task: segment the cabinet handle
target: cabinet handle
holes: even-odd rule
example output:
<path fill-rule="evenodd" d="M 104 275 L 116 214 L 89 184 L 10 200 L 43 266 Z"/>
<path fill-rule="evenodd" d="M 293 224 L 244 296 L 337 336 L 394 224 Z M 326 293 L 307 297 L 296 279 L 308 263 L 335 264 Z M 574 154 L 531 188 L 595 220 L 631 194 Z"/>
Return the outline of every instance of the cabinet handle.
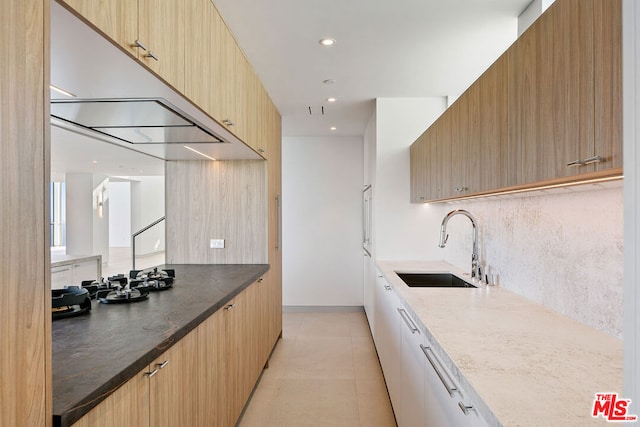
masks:
<path fill-rule="evenodd" d="M 461 401 L 457 404 L 465 415 L 469 415 L 470 411 L 476 409 L 471 405 L 467 405 Z"/>
<path fill-rule="evenodd" d="M 575 160 L 575 161 L 568 162 L 566 166 L 571 167 L 577 166 L 578 167 L 585 165 L 584 161 L 580 160 Z"/>
<path fill-rule="evenodd" d="M 280 194 L 275 196 L 276 204 L 276 248 L 275 246 L 276 251 L 280 251 L 282 235 L 281 220 L 281 201 Z"/>
<path fill-rule="evenodd" d="M 469 188 L 467 187 L 459 187 L 454 190 L 457 192 L 465 192 L 469 191 Z"/>
<path fill-rule="evenodd" d="M 584 164 L 601 163 L 606 162 L 606 158 L 605 158 L 598 155 L 582 160 Z"/>
<path fill-rule="evenodd" d="M 158 369 L 156 369 L 158 368 L 154 369 L 150 372 L 145 372 L 145 374 L 143 375 L 145 375 L 149 378 L 153 377 L 156 373 L 157 375 Z"/>
<path fill-rule="evenodd" d="M 404 308 L 398 308 L 397 310 L 404 321 L 409 328 L 412 334 L 415 334 L 416 332 L 420 333 L 417 327 L 408 314 Z"/>
<path fill-rule="evenodd" d="M 263 148 L 259 148 L 258 151 L 260 153 L 265 153 L 265 150 Z"/>
<path fill-rule="evenodd" d="M 224 309 L 228 311 L 233 309 L 234 307 L 235 309 L 236 303 L 234 303 L 227 305 Z"/>
<path fill-rule="evenodd" d="M 234 123 L 229 119 L 224 119 L 223 122 L 225 125 L 230 126 L 234 126 Z"/>
<path fill-rule="evenodd" d="M 265 280 L 263 278 L 259 278 L 257 281 L 259 283 L 261 283 Z"/>
<path fill-rule="evenodd" d="M 159 369 L 162 369 L 168 365 L 169 361 L 167 360 L 165 360 L 165 361 L 161 363 L 157 363 L 156 366 L 158 366 Z"/>
<path fill-rule="evenodd" d="M 427 347 L 421 344 L 420 347 L 447 391 L 452 398 L 455 392 L 459 392 L 458 388 L 453 381 L 448 378 L 448 374 L 442 372 L 437 365 L 443 366 L 437 359 L 437 357 L 431 348 L 432 347 Z M 431 352 L 432 356 L 429 354 Z"/>
<path fill-rule="evenodd" d="M 150 58 L 151 58 L 155 60 L 156 61 L 160 60 L 159 59 L 157 55 L 151 51 L 147 51 L 149 52 L 143 57 Z"/>
<path fill-rule="evenodd" d="M 384 285 L 384 289 L 388 291 L 391 291 L 392 289 L 390 285 Z"/>
<path fill-rule="evenodd" d="M 147 51 L 147 47 L 139 40 L 135 40 L 134 44 L 130 45 L 135 48 L 140 48 L 145 51 Z"/>

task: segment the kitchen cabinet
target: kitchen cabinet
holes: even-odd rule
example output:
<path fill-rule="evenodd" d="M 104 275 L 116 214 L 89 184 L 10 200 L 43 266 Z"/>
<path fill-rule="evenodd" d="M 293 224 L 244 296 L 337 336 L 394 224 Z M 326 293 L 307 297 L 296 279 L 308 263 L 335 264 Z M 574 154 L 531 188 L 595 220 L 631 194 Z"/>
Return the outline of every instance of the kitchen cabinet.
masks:
<path fill-rule="evenodd" d="M 148 367 L 145 368 L 115 391 L 107 398 L 74 424 L 73 427 L 109 427 L 113 426 L 130 427 L 140 427 L 149 426 L 149 378 L 145 375 L 148 371 Z"/>
<path fill-rule="evenodd" d="M 2 272 L 2 296 L 0 302 L 0 426 L 51 426 L 51 353 L 50 266 L 47 254 L 49 226 L 49 106 L 49 2 L 41 0 L 0 1 L 0 38 L 3 59 L 0 63 L 0 130 L 0 167 L 2 208 L 0 212 L 0 264 Z"/>
<path fill-rule="evenodd" d="M 282 309 L 266 299 L 271 291 L 266 274 L 234 297 L 229 302 L 168 349 L 142 371 L 128 381 L 74 424 L 74 427 L 102 425 L 143 426 L 165 426 L 187 425 L 192 426 L 235 425 L 252 391 L 265 364 L 276 339 L 273 324 L 264 319 L 273 317 L 274 308 Z"/>
<path fill-rule="evenodd" d="M 622 33 L 620 29 L 622 25 L 622 2 L 618 0 L 596 0 L 594 4 L 594 80 L 595 118 L 594 125 L 595 137 L 594 143 L 595 147 L 594 154 L 605 153 L 607 161 L 595 164 L 596 172 L 603 171 L 612 168 L 622 168 L 622 93 Z"/>
<path fill-rule="evenodd" d="M 580 165 L 581 161 L 594 157 L 594 19 L 594 0 L 563 0 L 557 2 L 525 32 L 509 51 L 508 81 L 509 107 L 509 138 L 519 151 L 519 173 L 515 185 L 566 177 L 593 170 L 593 165 Z M 607 153 L 598 154 L 607 157 Z"/>
<path fill-rule="evenodd" d="M 434 353 L 432 344 L 426 339 L 427 344 L 419 345 L 423 357 L 424 405 L 425 415 L 424 419 L 426 427 L 461 427 L 465 426 L 474 427 L 486 426 L 488 424 L 479 415 L 471 402 L 446 368 L 439 357 Z"/>
<path fill-rule="evenodd" d="M 376 302 L 375 298 L 376 294 L 376 273 L 375 264 L 371 256 L 367 254 L 364 254 L 363 259 L 363 265 L 364 287 L 363 291 L 364 295 L 364 308 L 369 326 L 372 336 L 375 336 L 376 332 L 375 323 L 375 308 Z"/>
<path fill-rule="evenodd" d="M 380 273 L 379 272 L 376 281 L 376 295 L 375 316 L 376 332 L 374 337 L 377 350 L 391 402 L 395 413 L 399 409 L 401 402 L 401 367 L 400 363 L 402 342 L 401 341 L 402 332 L 401 327 L 401 321 L 397 309 L 400 305 L 399 300 Z M 398 413 L 395 419 L 399 419 Z"/>
<path fill-rule="evenodd" d="M 266 155 L 268 159 L 267 170 L 268 192 L 267 190 L 268 220 L 267 240 L 268 248 L 267 255 L 270 266 L 268 283 L 271 312 L 269 325 L 270 329 L 269 334 L 272 346 L 282 332 L 282 171 L 282 162 L 281 157 L 282 149 L 281 116 L 275 106 L 264 91 L 262 99 L 266 106 L 265 125 L 266 133 L 264 137 Z"/>
<path fill-rule="evenodd" d="M 188 400 L 193 395 L 192 386 L 195 391 L 193 378 L 189 377 L 186 372 L 193 360 L 184 353 L 193 337 L 189 336 L 178 342 L 170 348 L 160 357 L 150 364 L 144 375 L 148 377 L 149 387 L 149 404 L 150 414 L 149 418 L 151 426 L 166 427 L 181 425 L 193 425 L 188 418 L 193 415 L 189 410 Z"/>
<path fill-rule="evenodd" d="M 97 255 L 74 259 L 72 256 L 67 259 L 59 261 L 52 261 L 51 266 L 51 289 L 59 289 L 69 285 L 80 286 L 81 282 L 87 280 L 98 280 L 101 278 L 102 266 L 102 259 L 101 255 Z"/>
<path fill-rule="evenodd" d="M 411 201 L 417 203 L 432 200 L 449 200 L 466 196 L 496 193 L 501 191 L 534 188 L 545 185 L 571 183 L 597 178 L 622 176 L 621 97 L 621 2 L 617 0 L 558 0 L 413 144 L 411 151 Z"/>
<path fill-rule="evenodd" d="M 127 0 L 108 0 L 97 2 L 82 0 L 63 0 L 65 4 L 93 25 L 127 52 L 179 91 L 184 91 L 185 49 L 185 9 L 182 3 L 157 0 L 139 0 L 133 4 Z"/>
<path fill-rule="evenodd" d="M 401 320 L 401 334 L 400 391 L 399 406 L 396 411 L 397 422 L 399 426 L 417 426 L 424 425 L 425 415 L 427 411 L 425 405 L 425 389 L 424 374 L 425 368 L 424 359 L 420 346 L 424 344 L 423 334 L 419 330 L 414 320 L 401 304 L 396 310 L 397 315 Z"/>
<path fill-rule="evenodd" d="M 106 399 L 75 423 L 73 427 L 128 426 L 133 427 L 156 426 L 173 426 L 183 424 L 191 415 L 185 403 L 195 395 L 189 388 L 192 384 L 193 379 L 184 375 L 184 369 L 189 366 L 184 351 L 183 340 L 170 348 L 159 358 L 121 386 Z"/>
<path fill-rule="evenodd" d="M 259 304 L 256 298 L 265 284 L 263 278 L 246 289 L 234 298 L 222 309 L 223 333 L 218 336 L 219 349 L 223 352 L 223 356 L 218 359 L 218 372 L 222 374 L 221 380 L 223 381 L 222 389 L 219 395 L 221 412 L 220 417 L 221 425 L 234 425 L 241 413 L 267 360 L 257 360 L 256 356 L 265 352 L 257 346 L 264 342 L 259 338 L 264 331 L 260 324 Z"/>
<path fill-rule="evenodd" d="M 474 407 L 466 391 L 461 387 L 447 368 L 442 355 L 437 355 L 429 338 L 425 336 L 411 312 L 398 297 L 382 275 L 378 273 L 376 288 L 376 327 L 375 342 L 397 423 L 399 427 L 411 427 L 415 426 L 436 427 L 486 426 L 487 424 Z"/>

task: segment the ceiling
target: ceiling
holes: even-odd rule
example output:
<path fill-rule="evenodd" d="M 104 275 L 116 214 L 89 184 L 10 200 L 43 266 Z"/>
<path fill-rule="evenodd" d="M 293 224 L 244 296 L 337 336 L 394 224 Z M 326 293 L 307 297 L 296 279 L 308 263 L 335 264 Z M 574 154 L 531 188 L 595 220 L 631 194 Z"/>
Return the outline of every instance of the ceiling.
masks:
<path fill-rule="evenodd" d="M 276 0 L 266 1 L 244 0 L 213 0 L 283 117 L 283 136 L 362 135 L 373 110 L 375 98 L 392 97 L 458 97 L 517 38 L 517 18 L 532 0 Z M 333 47 L 323 47 L 317 42 L 324 37 L 336 39 Z M 309 115 L 309 106 L 314 112 L 324 107 L 325 115 Z M 338 99 L 333 103 L 326 102 L 330 96 Z M 322 83 L 328 79 L 336 80 L 333 84 Z"/>

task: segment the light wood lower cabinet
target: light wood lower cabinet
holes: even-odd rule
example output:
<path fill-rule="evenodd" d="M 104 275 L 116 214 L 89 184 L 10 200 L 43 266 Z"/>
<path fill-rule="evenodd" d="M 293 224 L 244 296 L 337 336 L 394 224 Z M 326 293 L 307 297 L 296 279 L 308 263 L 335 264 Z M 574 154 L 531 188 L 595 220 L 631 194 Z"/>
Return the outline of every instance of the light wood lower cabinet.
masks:
<path fill-rule="evenodd" d="M 273 323 L 265 320 L 277 317 L 274 311 L 281 311 L 281 305 L 275 304 L 274 290 L 270 285 L 266 274 L 231 300 L 223 307 L 172 346 L 146 368 L 120 387 L 106 399 L 75 423 L 74 427 L 112 426 L 116 425 L 125 427 L 164 426 L 223 427 L 235 425 L 266 363 L 279 334 L 274 332 Z"/>
<path fill-rule="evenodd" d="M 149 368 L 145 368 L 113 393 L 107 399 L 102 402 L 74 424 L 73 427 L 110 427 L 114 426 L 127 427 L 140 427 L 149 426 L 149 380 L 145 374 Z"/>

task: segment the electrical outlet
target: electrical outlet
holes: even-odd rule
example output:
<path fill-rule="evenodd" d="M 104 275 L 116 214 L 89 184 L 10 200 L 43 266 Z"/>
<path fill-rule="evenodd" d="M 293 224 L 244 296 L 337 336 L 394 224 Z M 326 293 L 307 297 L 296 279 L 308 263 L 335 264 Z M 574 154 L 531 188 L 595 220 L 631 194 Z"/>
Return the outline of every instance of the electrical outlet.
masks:
<path fill-rule="evenodd" d="M 225 247 L 225 240 L 223 239 L 210 239 L 210 248 L 213 249 L 221 249 Z"/>

